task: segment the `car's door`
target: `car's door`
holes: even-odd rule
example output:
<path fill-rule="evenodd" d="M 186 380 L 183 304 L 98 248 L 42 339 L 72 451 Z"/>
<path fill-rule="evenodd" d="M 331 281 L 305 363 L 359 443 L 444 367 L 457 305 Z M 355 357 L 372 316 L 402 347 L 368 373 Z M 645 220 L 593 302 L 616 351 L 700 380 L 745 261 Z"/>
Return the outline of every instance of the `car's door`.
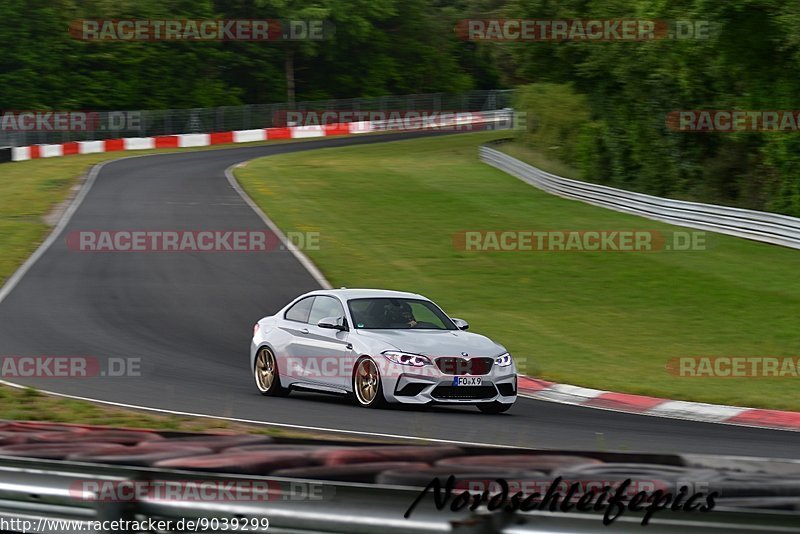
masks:
<path fill-rule="evenodd" d="M 351 350 L 347 339 L 350 332 L 316 326 L 324 318 L 336 317 L 344 319 L 345 312 L 340 300 L 332 296 L 318 295 L 313 302 L 308 320 L 308 333 L 304 338 L 303 352 L 307 361 L 308 378 L 318 383 L 341 389 L 347 385 L 351 376 L 348 367 L 348 357 Z"/>
<path fill-rule="evenodd" d="M 309 316 L 316 296 L 310 296 L 299 300 L 286 310 L 280 322 L 280 328 L 287 334 L 285 344 L 280 347 L 275 347 L 278 360 L 279 370 L 283 377 L 291 382 L 306 381 L 306 374 L 304 354 L 306 350 L 307 340 L 309 333 Z"/>

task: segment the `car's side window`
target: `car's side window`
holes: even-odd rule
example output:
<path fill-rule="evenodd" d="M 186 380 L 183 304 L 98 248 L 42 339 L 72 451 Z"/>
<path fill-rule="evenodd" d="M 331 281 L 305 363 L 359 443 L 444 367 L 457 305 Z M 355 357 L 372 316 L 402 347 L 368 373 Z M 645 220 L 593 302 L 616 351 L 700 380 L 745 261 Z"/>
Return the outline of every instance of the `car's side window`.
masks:
<path fill-rule="evenodd" d="M 312 296 L 311 297 L 307 297 L 297 302 L 287 310 L 284 316 L 286 320 L 294 321 L 303 323 L 307 323 L 312 306 L 316 297 Z"/>
<path fill-rule="evenodd" d="M 315 325 L 322 319 L 329 317 L 344 317 L 344 310 L 337 298 L 326 296 L 317 296 L 317 297 L 313 304 L 308 322 Z"/>

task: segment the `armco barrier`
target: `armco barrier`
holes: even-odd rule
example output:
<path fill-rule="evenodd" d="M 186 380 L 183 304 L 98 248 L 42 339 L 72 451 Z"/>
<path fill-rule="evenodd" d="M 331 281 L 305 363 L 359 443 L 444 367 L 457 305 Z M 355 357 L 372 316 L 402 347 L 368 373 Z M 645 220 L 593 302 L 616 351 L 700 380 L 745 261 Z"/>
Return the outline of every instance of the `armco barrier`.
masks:
<path fill-rule="evenodd" d="M 480 158 L 484 162 L 547 192 L 567 198 L 579 200 L 595 205 L 676 225 L 721 233 L 763 242 L 800 249 L 800 219 L 783 215 L 723 206 L 668 199 L 565 178 L 546 172 L 516 159 L 489 146 L 481 146 Z"/>
<path fill-rule="evenodd" d="M 693 486 L 689 493 L 723 490 L 713 513 L 671 513 L 665 510 L 653 517 L 651 528 L 660 533 L 796 531 L 798 515 L 789 506 L 800 492 L 800 463 L 794 460 L 646 453 L 547 451 L 517 448 L 439 445 L 400 445 L 227 434 L 219 435 L 21 422 L 0 421 L 0 430 L 7 435 L 18 434 L 23 443 L 0 448 L 0 526 L 18 532 L 70 532 L 134 530 L 98 522 L 169 520 L 174 528 L 159 529 L 166 531 L 266 530 L 290 533 L 473 533 L 603 532 L 640 529 L 641 513 L 627 512 L 610 529 L 602 524 L 602 507 L 586 513 L 557 513 L 536 509 L 514 513 L 482 507 L 449 506 L 465 488 L 476 492 L 503 477 L 517 491 L 529 494 L 541 484 L 549 485 L 557 476 L 584 484 L 617 484 L 630 477 L 635 482 L 661 481 L 674 490 L 678 480 Z M 403 515 L 435 476 L 445 480 L 450 475 L 457 477 L 453 500 L 446 496 L 444 509 L 437 511 L 430 492 L 407 520 Z M 61 433 L 61 442 L 42 445 L 33 441 L 46 432 L 49 443 Z M 729 502 L 731 498 L 758 498 L 758 503 Z M 247 528 L 225 528 L 225 522 L 247 523 Z M 130 444 L 99 443 L 105 439 L 123 440 Z M 77 521 L 69 526 L 56 520 Z M 92 434 L 96 442 L 84 439 Z M 255 442 L 261 444 L 230 447 Z"/>
<path fill-rule="evenodd" d="M 178 148 L 199 147 L 230 143 L 240 143 L 284 139 L 301 139 L 330 136 L 384 132 L 437 129 L 459 132 L 482 129 L 506 129 L 512 127 L 513 115 L 510 109 L 493 111 L 467 112 L 445 115 L 435 122 L 419 123 L 398 121 L 390 123 L 386 121 L 341 123 L 322 126 L 301 126 L 209 133 L 200 133 L 75 142 L 14 147 L 9 149 L 10 161 L 20 161 L 69 155 L 131 150 L 143 150 L 159 148 Z"/>

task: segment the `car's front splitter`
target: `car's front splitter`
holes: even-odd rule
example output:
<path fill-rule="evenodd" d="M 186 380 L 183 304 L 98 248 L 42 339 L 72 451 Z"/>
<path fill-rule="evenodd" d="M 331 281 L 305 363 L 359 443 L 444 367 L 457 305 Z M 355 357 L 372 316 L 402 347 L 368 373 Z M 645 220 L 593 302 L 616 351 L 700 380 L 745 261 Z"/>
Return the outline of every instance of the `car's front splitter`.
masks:
<path fill-rule="evenodd" d="M 517 386 L 516 373 L 493 373 L 487 375 L 475 376 L 470 375 L 454 376 L 450 375 L 432 376 L 427 376 L 420 374 L 404 373 L 395 378 L 384 379 L 384 393 L 387 401 L 396 403 L 409 404 L 448 404 L 455 405 L 462 404 L 471 405 L 485 403 L 499 402 L 505 404 L 513 404 L 517 396 Z M 480 378 L 480 384 L 475 384 L 472 378 Z M 466 379 L 459 384 L 458 378 Z"/>

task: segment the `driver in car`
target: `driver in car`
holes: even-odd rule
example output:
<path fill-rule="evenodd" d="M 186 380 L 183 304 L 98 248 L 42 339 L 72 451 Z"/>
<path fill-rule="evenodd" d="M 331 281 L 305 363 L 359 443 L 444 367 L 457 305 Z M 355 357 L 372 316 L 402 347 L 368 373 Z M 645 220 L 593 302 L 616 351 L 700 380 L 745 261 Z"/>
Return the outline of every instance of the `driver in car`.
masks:
<path fill-rule="evenodd" d="M 407 302 L 400 302 L 396 305 L 393 303 L 388 304 L 385 311 L 386 323 L 388 325 L 406 324 L 410 328 L 414 328 L 417 324 L 410 306 Z"/>

